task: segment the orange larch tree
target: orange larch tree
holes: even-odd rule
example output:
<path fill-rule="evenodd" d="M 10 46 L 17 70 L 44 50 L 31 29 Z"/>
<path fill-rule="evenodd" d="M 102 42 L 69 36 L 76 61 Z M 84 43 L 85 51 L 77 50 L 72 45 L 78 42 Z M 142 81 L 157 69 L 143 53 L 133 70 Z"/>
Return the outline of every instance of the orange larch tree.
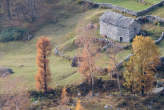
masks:
<path fill-rule="evenodd" d="M 66 88 L 65 87 L 62 89 L 61 100 L 61 104 L 63 105 L 64 104 L 68 104 L 69 103 L 69 99 Z"/>
<path fill-rule="evenodd" d="M 52 48 L 51 50 L 51 47 L 50 40 L 46 37 L 42 37 L 38 40 L 37 45 L 37 55 L 36 62 L 37 60 L 38 71 L 36 77 L 36 87 L 37 89 L 46 93 L 47 93 L 48 89 L 48 86 L 51 80 L 51 74 L 49 68 L 49 62 L 48 57 L 50 56 Z"/>
<path fill-rule="evenodd" d="M 81 104 L 81 101 L 79 99 L 76 104 L 75 110 L 84 110 L 84 109 Z"/>

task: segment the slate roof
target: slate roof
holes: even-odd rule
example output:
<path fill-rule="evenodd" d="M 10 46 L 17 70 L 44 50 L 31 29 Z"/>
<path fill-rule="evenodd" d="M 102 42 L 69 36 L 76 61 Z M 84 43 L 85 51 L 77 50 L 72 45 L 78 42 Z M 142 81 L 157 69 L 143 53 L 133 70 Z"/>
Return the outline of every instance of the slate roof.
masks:
<path fill-rule="evenodd" d="M 130 28 L 129 27 L 135 20 L 133 18 L 124 16 L 121 14 L 109 11 L 107 12 L 106 12 L 100 17 L 100 21 L 105 22 L 103 23 L 114 25 L 118 27 L 126 28 Z"/>

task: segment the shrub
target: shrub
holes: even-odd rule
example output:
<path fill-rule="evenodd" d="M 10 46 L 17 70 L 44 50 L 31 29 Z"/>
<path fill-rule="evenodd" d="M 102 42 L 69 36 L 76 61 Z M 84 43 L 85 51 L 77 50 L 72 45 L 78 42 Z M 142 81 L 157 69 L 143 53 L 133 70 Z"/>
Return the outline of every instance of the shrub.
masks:
<path fill-rule="evenodd" d="M 0 42 L 6 42 L 19 40 L 23 40 L 24 39 L 24 35 L 27 31 L 28 30 L 13 27 L 8 27 L 10 28 L 6 28 L 0 32 Z"/>

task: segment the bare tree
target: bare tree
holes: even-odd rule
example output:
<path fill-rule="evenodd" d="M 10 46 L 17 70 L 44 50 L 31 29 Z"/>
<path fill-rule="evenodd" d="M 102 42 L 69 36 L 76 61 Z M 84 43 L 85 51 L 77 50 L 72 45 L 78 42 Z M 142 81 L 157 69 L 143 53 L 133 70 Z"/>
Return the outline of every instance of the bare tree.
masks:
<path fill-rule="evenodd" d="M 118 51 L 119 53 L 122 48 L 118 45 L 116 45 L 118 44 L 114 45 L 110 48 L 109 49 L 109 59 L 110 57 L 109 61 L 110 59 L 109 64 L 109 68 L 108 68 L 110 76 L 110 78 L 112 74 L 113 76 L 115 74 L 116 75 L 117 83 L 120 94 L 121 96 L 121 90 L 120 77 L 119 79 L 120 75 L 120 72 L 118 67 L 117 69 L 118 62 L 119 64 L 117 57 Z"/>
<path fill-rule="evenodd" d="M 82 48 L 81 59 L 79 67 L 79 72 L 83 75 L 84 75 L 91 87 L 92 91 L 92 97 L 94 94 L 94 79 L 96 78 L 94 78 L 97 71 L 95 63 L 96 52 L 97 52 L 95 44 L 94 46 L 94 42 L 93 38 L 95 37 L 93 33 L 95 33 L 95 32 L 91 30 L 89 31 L 84 29 L 81 36 L 79 37 Z"/>

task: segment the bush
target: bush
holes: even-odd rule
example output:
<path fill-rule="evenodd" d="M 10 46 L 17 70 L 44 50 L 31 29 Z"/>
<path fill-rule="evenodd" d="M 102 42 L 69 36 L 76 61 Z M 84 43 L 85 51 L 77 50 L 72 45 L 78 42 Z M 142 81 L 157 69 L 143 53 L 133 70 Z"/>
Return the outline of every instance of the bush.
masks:
<path fill-rule="evenodd" d="M 13 27 L 8 27 L 10 28 L 7 28 L 1 31 L 0 34 L 0 42 L 6 42 L 10 41 L 23 40 L 24 39 L 24 35 L 27 31 L 28 30 Z"/>

